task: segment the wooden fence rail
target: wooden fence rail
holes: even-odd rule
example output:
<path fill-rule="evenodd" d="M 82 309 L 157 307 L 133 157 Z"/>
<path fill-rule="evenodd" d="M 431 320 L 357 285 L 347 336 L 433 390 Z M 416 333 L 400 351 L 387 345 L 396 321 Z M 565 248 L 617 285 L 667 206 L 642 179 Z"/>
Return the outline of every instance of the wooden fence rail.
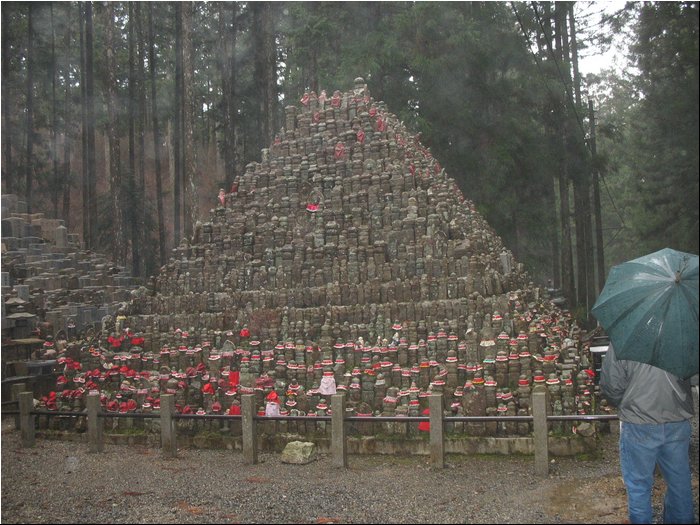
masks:
<path fill-rule="evenodd" d="M 258 462 L 257 424 L 261 421 L 280 420 L 331 421 L 331 442 L 330 447 L 333 466 L 343 468 L 348 467 L 347 450 L 347 428 L 349 422 L 362 421 L 389 421 L 393 422 L 430 421 L 429 445 L 431 468 L 445 468 L 445 438 L 444 423 L 449 422 L 502 422 L 506 421 L 533 422 L 533 430 L 535 471 L 538 476 L 547 476 L 549 472 L 548 421 L 593 420 L 601 421 L 617 419 L 617 415 L 575 415 L 555 416 L 547 415 L 548 393 L 544 387 L 538 386 L 532 392 L 532 416 L 478 416 L 444 417 L 442 410 L 442 393 L 429 396 L 430 416 L 373 417 L 345 416 L 346 400 L 344 393 L 331 396 L 331 416 L 258 416 L 256 412 L 255 394 L 242 395 L 241 415 L 212 415 L 180 414 L 176 412 L 174 394 L 161 395 L 160 411 L 152 413 L 120 413 L 103 411 L 98 394 L 87 395 L 87 409 L 80 412 L 62 412 L 33 409 L 33 392 L 18 392 L 19 414 L 16 418 L 16 423 L 21 433 L 21 443 L 23 447 L 32 447 L 35 443 L 35 415 L 86 416 L 89 452 L 100 452 L 104 451 L 104 418 L 108 418 L 160 419 L 161 445 L 164 457 L 177 457 L 177 442 L 176 421 L 180 419 L 218 419 L 242 421 L 242 451 L 245 464 L 254 464 Z"/>

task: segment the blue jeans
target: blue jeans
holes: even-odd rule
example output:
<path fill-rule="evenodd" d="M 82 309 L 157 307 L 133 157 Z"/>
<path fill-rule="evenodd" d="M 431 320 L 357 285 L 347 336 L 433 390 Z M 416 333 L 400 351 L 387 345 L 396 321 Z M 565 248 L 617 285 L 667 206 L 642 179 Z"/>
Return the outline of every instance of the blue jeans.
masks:
<path fill-rule="evenodd" d="M 622 422 L 620 436 L 620 460 L 623 479 L 627 490 L 629 519 L 631 523 L 652 523 L 652 507 L 651 500 L 655 466 L 658 464 L 667 486 L 664 502 L 664 523 L 694 523 L 694 515 L 689 458 L 689 450 L 691 431 L 690 421 L 685 421 L 660 424 L 637 424 Z"/>

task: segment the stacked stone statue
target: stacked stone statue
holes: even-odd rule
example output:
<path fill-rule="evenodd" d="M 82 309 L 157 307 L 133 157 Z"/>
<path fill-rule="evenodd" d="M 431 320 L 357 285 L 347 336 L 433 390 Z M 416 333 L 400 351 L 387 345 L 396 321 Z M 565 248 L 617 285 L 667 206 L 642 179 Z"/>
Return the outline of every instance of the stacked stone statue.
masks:
<path fill-rule="evenodd" d="M 507 307 L 507 296 L 495 301 L 507 290 L 526 290 L 527 278 L 496 235 L 430 153 L 380 102 L 374 102 L 361 78 L 356 80 L 355 89 L 320 104 L 316 95 L 307 96 L 300 112 L 295 106 L 286 107 L 286 125 L 270 148 L 262 151 L 262 162 L 249 164 L 221 205 L 219 200 L 208 222 L 197 224 L 192 239 L 183 241 L 155 281 L 154 294 L 132 308 L 140 318 L 135 329 L 162 335 L 163 343 L 168 342 L 167 333 L 176 327 L 215 330 L 239 329 L 244 324 L 261 326 L 255 335 L 262 340 L 310 339 L 327 346 L 339 337 L 346 341 L 388 339 L 394 334 L 390 327 L 397 319 L 404 323 L 403 335 L 411 340 L 425 339 L 438 322 L 449 332 L 462 333 L 490 310 Z"/>
<path fill-rule="evenodd" d="M 21 339 L 35 334 L 57 336 L 55 340 L 68 339 L 89 328 L 100 324 L 103 318 L 115 315 L 122 303 L 130 299 L 140 283 L 139 279 L 131 276 L 127 269 L 112 262 L 105 256 L 90 250 L 82 249 L 79 236 L 69 232 L 63 220 L 47 218 L 44 213 L 26 213 L 26 203 L 16 195 L 5 193 L 2 197 L 2 295 L 3 318 L 2 338 Z M 16 327 L 7 324 L 13 320 L 5 315 L 5 302 L 12 299 L 23 301 L 28 311 L 35 313 L 39 322 L 31 334 L 22 329 L 26 323 Z"/>
<path fill-rule="evenodd" d="M 255 393 L 263 414 L 266 396 L 275 390 L 282 414 L 328 414 L 332 392 L 346 391 L 349 413 L 360 415 L 420 415 L 431 392 L 443 392 L 446 415 L 527 414 L 532 384 L 545 383 L 562 414 L 589 410 L 591 385 L 586 354 L 570 316 L 545 299 L 503 243 L 428 150 L 385 106 L 371 97 L 363 78 L 356 79 L 352 90 L 331 96 L 305 93 L 300 106 L 287 106 L 285 125 L 269 148 L 263 150 L 260 162 L 250 163 L 229 190 L 211 198 L 215 206 L 208 221 L 196 225 L 192 238 L 183 242 L 153 281 L 150 292 L 134 298 L 119 314 L 124 326 L 144 337 L 129 349 L 92 346 L 80 352 L 93 355 L 99 376 L 119 370 L 120 379 L 102 388 L 104 406 L 128 408 L 123 399 L 137 399 L 135 411 L 145 403 L 150 410 L 161 393 L 174 393 L 180 410 L 235 411 L 242 393 Z M 469 423 L 458 428 L 471 433 L 529 433 L 528 425 Z"/>

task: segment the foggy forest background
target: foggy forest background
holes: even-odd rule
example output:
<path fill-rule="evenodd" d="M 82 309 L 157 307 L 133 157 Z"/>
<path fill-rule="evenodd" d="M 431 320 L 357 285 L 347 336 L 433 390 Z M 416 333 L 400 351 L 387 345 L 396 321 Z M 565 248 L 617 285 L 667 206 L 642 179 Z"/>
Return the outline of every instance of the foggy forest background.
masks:
<path fill-rule="evenodd" d="M 27 202 L 28 210 L 64 220 L 69 231 L 80 234 L 85 248 L 106 253 L 136 276 L 149 277 L 168 261 L 171 251 L 215 205 L 218 188 L 227 188 L 281 131 L 285 106 L 298 104 L 304 93 L 352 89 L 354 77 L 364 77 L 371 94 L 416 133 L 536 281 L 561 288 L 574 310 L 589 311 L 611 265 L 666 247 L 698 254 L 698 2 L 638 2 L 601 18 L 599 2 L 2 2 L 2 194 L 14 193 Z M 579 73 L 579 57 L 605 51 L 616 34 L 628 42 L 628 69 L 584 76 Z"/>

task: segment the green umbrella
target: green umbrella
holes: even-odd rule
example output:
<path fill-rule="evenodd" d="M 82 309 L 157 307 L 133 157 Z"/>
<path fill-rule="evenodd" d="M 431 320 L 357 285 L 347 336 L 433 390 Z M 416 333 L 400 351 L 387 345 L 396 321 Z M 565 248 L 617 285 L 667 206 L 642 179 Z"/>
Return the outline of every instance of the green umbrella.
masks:
<path fill-rule="evenodd" d="M 604 287 L 591 311 L 609 336 L 617 358 L 623 360 L 632 360 L 650 364 L 668 371 L 684 379 L 698 373 L 698 256 L 666 248 L 648 255 L 614 266 L 611 270 Z"/>

